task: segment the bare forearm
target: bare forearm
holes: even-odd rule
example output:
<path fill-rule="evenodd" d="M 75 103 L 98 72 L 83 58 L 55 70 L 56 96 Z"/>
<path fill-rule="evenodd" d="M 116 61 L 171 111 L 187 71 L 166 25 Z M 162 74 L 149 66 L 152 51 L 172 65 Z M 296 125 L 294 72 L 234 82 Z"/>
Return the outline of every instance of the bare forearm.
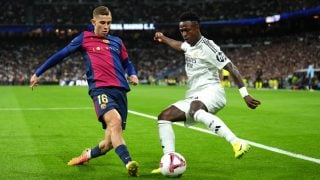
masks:
<path fill-rule="evenodd" d="M 245 86 L 243 82 L 242 77 L 237 68 L 232 62 L 229 63 L 223 68 L 228 71 L 229 71 L 234 81 L 237 85 L 240 88 Z"/>
<path fill-rule="evenodd" d="M 179 41 L 166 37 L 163 38 L 163 43 L 167 44 L 168 45 L 174 49 L 180 51 L 182 51 L 181 46 L 182 42 L 180 41 Z"/>
<path fill-rule="evenodd" d="M 235 65 L 231 62 L 230 62 L 223 68 L 228 71 L 229 71 L 235 82 L 238 85 L 239 91 L 242 97 L 246 103 L 249 108 L 254 109 L 260 105 L 261 103 L 260 101 L 255 99 L 250 96 L 243 82 L 241 75 Z"/>
<path fill-rule="evenodd" d="M 174 49 L 180 51 L 182 51 L 181 46 L 181 45 L 183 42 L 172 39 L 164 35 L 162 35 L 164 34 L 160 32 L 156 32 L 155 35 L 154 40 L 158 41 L 158 42 L 167 44 L 168 45 Z"/>

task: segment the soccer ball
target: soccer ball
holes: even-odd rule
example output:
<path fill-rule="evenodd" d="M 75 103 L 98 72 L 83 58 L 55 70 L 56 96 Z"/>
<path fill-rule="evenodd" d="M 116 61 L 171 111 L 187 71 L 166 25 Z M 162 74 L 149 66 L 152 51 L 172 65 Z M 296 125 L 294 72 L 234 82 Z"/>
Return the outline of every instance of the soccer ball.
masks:
<path fill-rule="evenodd" d="M 187 166 L 185 158 L 180 154 L 176 152 L 170 152 L 172 153 L 168 153 L 162 156 L 160 163 L 160 166 L 161 172 L 164 176 L 171 177 L 180 177 L 185 171 Z"/>

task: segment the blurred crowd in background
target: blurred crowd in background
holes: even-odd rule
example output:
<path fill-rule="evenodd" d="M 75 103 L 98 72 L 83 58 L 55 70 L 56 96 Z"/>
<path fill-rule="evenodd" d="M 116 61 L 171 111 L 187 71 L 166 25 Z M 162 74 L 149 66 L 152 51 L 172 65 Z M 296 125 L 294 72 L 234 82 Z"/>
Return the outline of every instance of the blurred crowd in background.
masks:
<path fill-rule="evenodd" d="M 128 0 L 124 1 L 114 0 L 16 0 L 14 1 L 0 1 L 1 14 L 0 19 L 0 24 L 13 25 L 21 24 L 30 25 L 56 24 L 65 25 L 76 25 L 88 23 L 92 14 L 91 10 L 99 4 L 104 4 L 108 6 L 113 13 L 113 21 L 118 23 L 139 22 L 168 23 L 177 21 L 177 17 L 183 12 L 187 10 L 194 11 L 198 13 L 202 20 L 224 20 L 252 18 L 296 11 L 315 7 L 319 7 L 320 3 L 318 0 L 277 0 L 273 1 L 265 0 L 180 0 Z"/>
<path fill-rule="evenodd" d="M 247 18 L 263 17 L 284 12 L 289 12 L 311 8 L 320 7 L 320 2 L 316 0 L 303 1 L 299 0 L 282 1 L 228 0 L 202 1 L 192 0 L 178 1 L 133 0 L 123 1 L 110 0 L 105 3 L 101 0 L 73 0 L 67 1 L 59 0 L 18 0 L 16 1 L 0 1 L 1 14 L 0 19 L 0 85 L 26 85 L 37 67 L 45 61 L 51 55 L 62 48 L 90 23 L 92 9 L 99 4 L 105 4 L 109 6 L 112 12 L 114 23 L 157 23 L 162 24 L 157 29 L 163 31 L 166 35 L 181 40 L 176 22 L 181 12 L 188 10 L 197 12 L 201 19 L 214 21 Z M 305 73 L 301 73 L 301 69 L 305 69 L 311 64 L 315 65 L 316 74 L 312 81 L 314 89 L 320 88 L 319 78 L 320 38 L 320 18 L 313 14 L 312 20 L 302 18 L 296 19 L 280 24 L 225 26 L 202 27 L 203 35 L 215 41 L 238 68 L 248 86 L 258 88 L 285 88 L 302 89 L 307 88 L 308 80 Z M 145 84 L 186 85 L 186 77 L 184 69 L 184 58 L 182 54 L 153 41 L 154 30 L 130 31 L 112 31 L 111 33 L 121 37 L 127 47 L 129 55 L 136 67 L 140 81 Z M 85 77 L 82 58 L 80 53 L 76 53 L 42 75 L 42 83 L 68 85 L 83 84 Z M 1 30 L 9 27 L 32 27 L 38 25 L 54 25 L 61 28 L 45 31 L 36 29 L 26 33 L 2 31 Z M 222 85 L 233 87 L 231 77 L 225 77 Z"/>

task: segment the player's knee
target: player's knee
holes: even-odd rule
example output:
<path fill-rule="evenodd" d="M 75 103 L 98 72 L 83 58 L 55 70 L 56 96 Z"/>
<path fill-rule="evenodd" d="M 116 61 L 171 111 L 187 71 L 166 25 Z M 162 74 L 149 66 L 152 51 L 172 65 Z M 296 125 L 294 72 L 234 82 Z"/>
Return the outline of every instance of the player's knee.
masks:
<path fill-rule="evenodd" d="M 190 109 L 189 114 L 190 117 L 194 119 L 194 116 L 197 110 Z"/>
<path fill-rule="evenodd" d="M 162 111 L 158 116 L 158 120 L 169 120 L 170 116 L 170 112 L 169 114 L 168 111 Z"/>
<path fill-rule="evenodd" d="M 189 112 L 189 116 L 193 118 L 193 119 L 197 121 L 199 118 L 200 115 L 201 117 L 201 114 L 209 112 L 205 109 L 200 108 L 202 109 L 190 110 Z"/>
<path fill-rule="evenodd" d="M 194 117 L 197 111 L 201 110 L 208 111 L 207 107 L 200 101 L 196 101 L 198 100 L 194 101 L 191 103 L 189 112 L 188 112 L 190 117 L 192 118 L 196 118 Z"/>
<path fill-rule="evenodd" d="M 206 110 L 204 109 L 190 109 L 189 114 L 190 117 L 194 119 L 197 118 L 195 117 L 197 113 L 198 115 L 198 113 L 204 111 L 202 112 L 206 112 Z"/>

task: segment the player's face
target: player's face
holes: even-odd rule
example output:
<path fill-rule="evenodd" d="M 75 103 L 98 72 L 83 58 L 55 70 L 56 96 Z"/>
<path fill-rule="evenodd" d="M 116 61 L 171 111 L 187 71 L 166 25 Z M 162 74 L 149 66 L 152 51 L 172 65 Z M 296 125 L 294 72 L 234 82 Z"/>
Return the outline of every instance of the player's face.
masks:
<path fill-rule="evenodd" d="M 194 45 L 198 42 L 201 37 L 200 29 L 199 28 L 199 24 L 197 22 L 191 21 L 183 21 L 179 23 L 179 29 L 182 36 L 184 40 L 190 44 L 190 45 Z"/>
<path fill-rule="evenodd" d="M 98 15 L 94 17 L 91 21 L 94 27 L 94 33 L 98 36 L 104 37 L 105 36 L 109 33 L 112 20 L 112 18 L 111 14 L 107 15 Z"/>

